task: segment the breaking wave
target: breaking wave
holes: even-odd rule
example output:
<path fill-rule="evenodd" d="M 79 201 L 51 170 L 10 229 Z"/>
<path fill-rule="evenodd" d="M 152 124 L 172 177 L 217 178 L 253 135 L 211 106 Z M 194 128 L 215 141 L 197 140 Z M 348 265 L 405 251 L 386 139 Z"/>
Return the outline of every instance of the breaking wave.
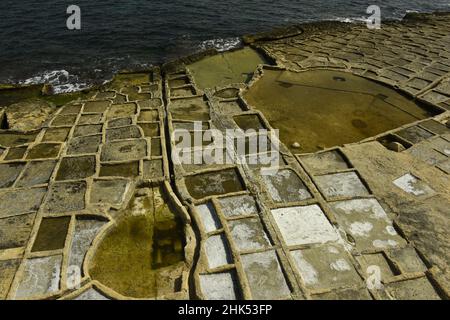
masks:
<path fill-rule="evenodd" d="M 242 42 L 240 38 L 238 37 L 234 37 L 232 38 L 225 38 L 213 39 L 204 41 L 200 44 L 200 48 L 203 50 L 208 49 L 215 49 L 221 52 L 227 51 L 242 46 Z"/>
<path fill-rule="evenodd" d="M 346 23 L 359 23 L 364 22 L 364 23 L 368 21 L 367 17 L 363 17 L 364 16 L 360 17 L 337 17 L 330 20 L 335 21 Z"/>
<path fill-rule="evenodd" d="M 27 85 L 36 84 L 42 84 L 46 83 L 52 85 L 55 93 L 57 94 L 62 93 L 68 93 L 82 90 L 90 87 L 86 82 L 80 82 L 78 76 L 71 74 L 65 70 L 54 70 L 52 71 L 47 71 L 43 73 L 19 82 L 19 84 Z"/>

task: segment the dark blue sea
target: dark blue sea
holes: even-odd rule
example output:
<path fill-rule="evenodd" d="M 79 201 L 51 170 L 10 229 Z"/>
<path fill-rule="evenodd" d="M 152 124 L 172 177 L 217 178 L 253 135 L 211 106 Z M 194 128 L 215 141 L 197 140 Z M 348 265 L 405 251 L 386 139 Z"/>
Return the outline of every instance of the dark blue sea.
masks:
<path fill-rule="evenodd" d="M 107 80 L 120 69 L 148 66 L 211 47 L 225 50 L 239 45 L 239 35 L 270 30 L 271 28 L 295 23 L 323 20 L 353 21 L 367 18 L 366 8 L 373 4 L 381 6 L 382 19 L 400 19 L 409 11 L 425 12 L 440 11 L 450 11 L 450 0 L 269 0 L 126 0 L 121 1 L 105 0 L 0 0 L 0 82 L 27 83 L 49 82 L 55 84 L 59 92 L 74 90 Z M 81 30 L 68 30 L 66 26 L 67 7 L 73 4 L 81 8 Z"/>

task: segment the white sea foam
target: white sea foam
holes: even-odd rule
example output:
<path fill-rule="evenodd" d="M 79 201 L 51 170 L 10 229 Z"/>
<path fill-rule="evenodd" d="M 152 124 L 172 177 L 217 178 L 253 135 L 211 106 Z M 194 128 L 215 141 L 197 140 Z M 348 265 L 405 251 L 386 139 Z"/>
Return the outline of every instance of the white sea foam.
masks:
<path fill-rule="evenodd" d="M 347 23 L 363 22 L 367 22 L 368 20 L 368 18 L 363 16 L 359 17 L 337 17 L 330 20 L 335 21 Z"/>
<path fill-rule="evenodd" d="M 41 84 L 46 83 L 52 85 L 56 94 L 74 92 L 82 90 L 87 88 L 90 86 L 86 83 L 82 82 L 78 82 L 78 77 L 75 75 L 71 75 L 68 71 L 64 70 L 59 70 L 47 71 L 43 73 L 19 82 L 19 84 L 27 85 L 36 84 Z"/>
<path fill-rule="evenodd" d="M 213 48 L 221 52 L 233 49 L 238 47 L 242 45 L 240 38 L 236 37 L 234 38 L 224 38 L 214 39 L 203 41 L 200 45 L 201 50 L 209 49 Z"/>

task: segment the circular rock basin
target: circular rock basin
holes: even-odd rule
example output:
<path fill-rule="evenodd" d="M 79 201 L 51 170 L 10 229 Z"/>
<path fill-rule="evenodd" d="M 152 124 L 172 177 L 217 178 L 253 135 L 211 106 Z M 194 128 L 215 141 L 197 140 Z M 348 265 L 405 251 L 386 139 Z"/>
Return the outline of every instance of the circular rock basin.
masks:
<path fill-rule="evenodd" d="M 245 94 L 246 101 L 253 107 L 263 112 L 273 128 L 280 129 L 280 140 L 295 152 L 314 152 L 327 148 L 361 140 L 418 120 L 426 118 L 432 115 L 428 110 L 394 90 L 386 86 L 370 80 L 344 72 L 323 70 L 296 72 L 264 69 L 264 74 Z"/>

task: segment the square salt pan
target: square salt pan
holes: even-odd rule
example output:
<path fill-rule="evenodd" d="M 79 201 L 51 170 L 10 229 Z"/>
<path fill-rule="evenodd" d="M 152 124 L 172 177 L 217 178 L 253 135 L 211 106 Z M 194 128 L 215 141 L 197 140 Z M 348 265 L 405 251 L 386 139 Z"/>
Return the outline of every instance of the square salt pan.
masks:
<path fill-rule="evenodd" d="M 436 193 L 430 187 L 421 180 L 414 176 L 408 173 L 397 179 L 393 181 L 394 184 L 401 189 L 406 192 L 413 195 L 418 196 L 430 195 Z"/>
<path fill-rule="evenodd" d="M 262 252 L 244 255 L 241 258 L 244 269 L 248 279 L 253 300 L 254 299 L 280 299 L 285 298 L 290 294 L 290 290 L 287 284 L 278 259 L 277 254 L 273 251 L 265 251 L 267 252 Z"/>
<path fill-rule="evenodd" d="M 426 277 L 409 280 L 396 282 L 388 284 L 386 290 L 389 294 L 392 297 L 396 300 L 439 300 L 441 299 L 436 290 Z"/>
<path fill-rule="evenodd" d="M 48 190 L 44 187 L 40 188 L 36 188 L 17 190 L 12 191 L 0 192 L 0 218 L 18 215 L 30 212 L 33 212 L 38 210 L 45 195 Z"/>
<path fill-rule="evenodd" d="M 223 214 L 227 217 L 243 216 L 250 215 L 254 215 L 258 214 L 258 210 L 255 201 L 252 196 L 246 195 L 241 196 L 235 196 L 231 197 L 221 198 L 219 200 L 220 206 L 221 204 Z"/>
<path fill-rule="evenodd" d="M 340 151 L 335 150 L 325 152 L 312 154 L 310 155 L 300 156 L 301 161 L 304 163 L 308 170 L 315 174 L 322 174 L 340 170 L 348 169 L 349 166 Z"/>
<path fill-rule="evenodd" d="M 219 235 L 215 235 L 208 238 L 205 243 L 205 249 L 206 255 L 208 262 L 209 268 L 212 269 L 216 268 L 232 263 L 232 259 L 231 259 L 226 240 L 223 234 Z"/>
<path fill-rule="evenodd" d="M 319 206 L 317 205 L 312 205 L 308 206 L 303 206 L 283 208 L 271 210 L 273 216 L 286 244 L 290 246 L 299 245 L 323 243 L 339 240 L 339 236 L 330 223 Z"/>
<path fill-rule="evenodd" d="M 232 235 L 233 239 L 240 251 L 268 248 L 271 244 L 264 230 L 263 226 L 258 218 L 249 218 L 247 219 L 242 219 L 229 222 L 230 231 Z"/>
<path fill-rule="evenodd" d="M 205 203 L 207 204 L 203 204 L 196 207 L 198 212 L 204 229 L 206 233 L 208 233 L 217 230 L 221 228 L 221 224 L 219 220 L 216 212 L 212 204 L 210 203 Z"/>
<path fill-rule="evenodd" d="M 309 288 L 319 290 L 340 288 L 347 286 L 357 286 L 361 285 L 361 279 L 345 253 L 344 248 L 338 245 L 326 245 L 302 250 L 290 251 L 297 269 L 301 275 L 305 285 Z"/>
<path fill-rule="evenodd" d="M 25 266 L 24 273 L 16 291 L 15 298 L 17 299 L 21 299 L 29 297 L 34 297 L 51 293 L 53 293 L 59 290 L 59 282 L 61 267 L 62 257 L 58 255 L 56 256 L 52 256 L 39 258 L 29 259 L 25 261 Z"/>
<path fill-rule="evenodd" d="M 376 199 L 353 199 L 349 200 L 341 201 L 331 203 L 331 207 L 341 228 L 355 240 L 356 249 L 361 251 L 371 249 L 379 250 L 383 248 L 388 248 L 400 246 L 405 244 L 405 240 L 399 236 L 393 226 L 391 221 L 382 207 Z"/>
<path fill-rule="evenodd" d="M 204 295 L 207 300 L 237 300 L 236 287 L 235 283 L 236 281 L 235 276 L 230 272 L 226 272 L 224 273 L 208 274 L 200 275 L 200 282 L 202 291 Z"/>
<path fill-rule="evenodd" d="M 96 180 L 93 182 L 92 189 L 90 199 L 90 203 L 100 203 L 114 205 L 119 206 L 124 200 L 128 185 L 128 180 Z"/>
<path fill-rule="evenodd" d="M 286 203 L 291 202 L 297 202 L 305 200 L 311 198 L 312 196 L 303 182 L 299 177 L 293 170 L 289 169 L 284 169 L 279 171 L 274 175 L 263 175 L 261 176 L 265 183 L 265 186 L 272 200 L 278 203 L 282 202 Z"/>
<path fill-rule="evenodd" d="M 342 197 L 353 197 L 369 195 L 369 192 L 358 176 L 355 172 L 343 172 L 345 173 L 329 174 L 330 175 L 316 176 L 315 178 L 318 185 L 324 195 L 327 199 L 331 198 Z"/>

